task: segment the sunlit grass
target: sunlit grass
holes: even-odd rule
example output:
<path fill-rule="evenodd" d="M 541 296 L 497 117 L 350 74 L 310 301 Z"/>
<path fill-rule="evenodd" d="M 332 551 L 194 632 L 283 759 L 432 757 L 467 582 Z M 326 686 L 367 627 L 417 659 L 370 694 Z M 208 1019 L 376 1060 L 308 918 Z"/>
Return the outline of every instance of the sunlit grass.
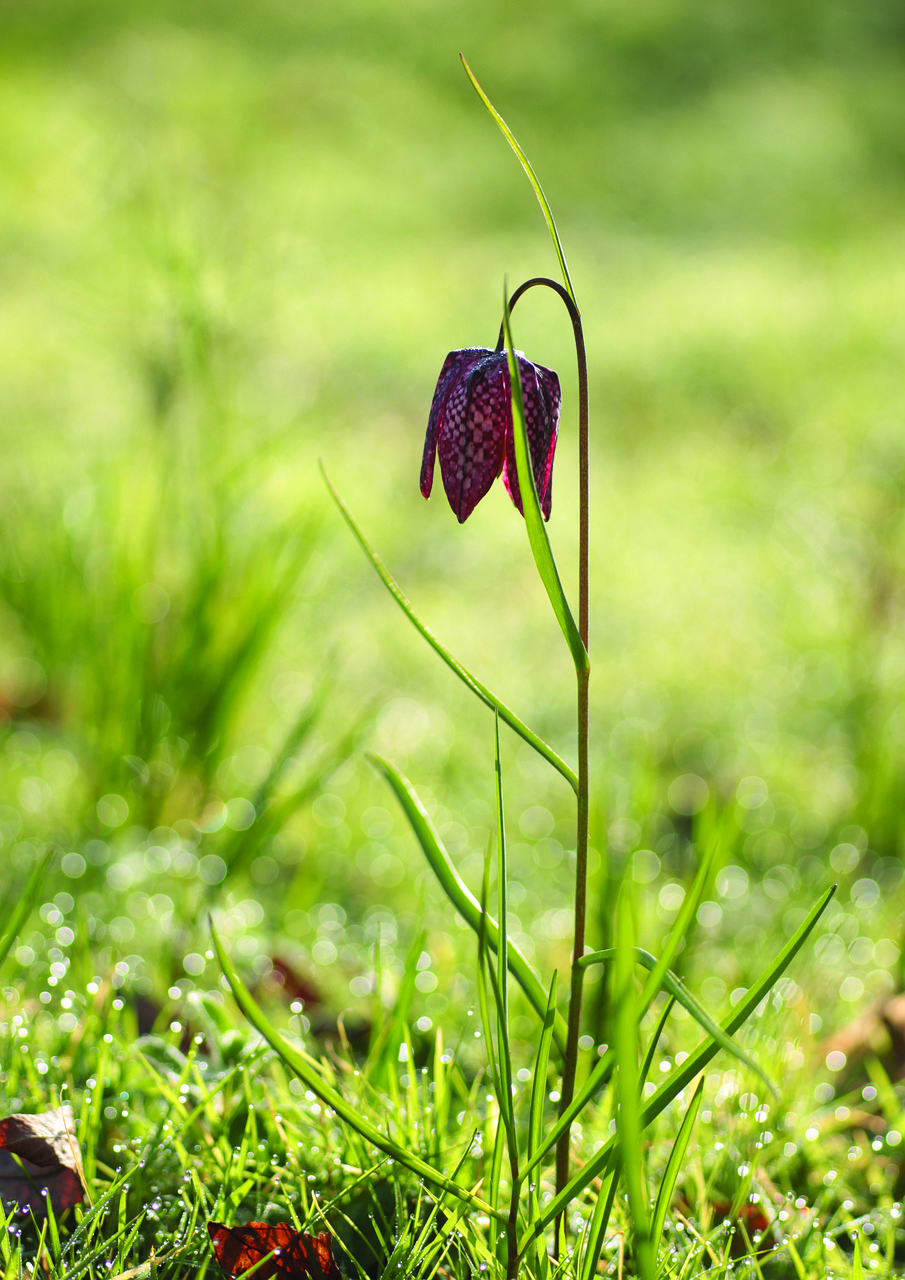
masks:
<path fill-rule="evenodd" d="M 859 1057 L 830 1069 L 831 1035 L 901 984 L 902 537 L 900 159 L 897 44 L 883 25 L 849 41 L 831 4 L 796 33 L 740 9 L 726 24 L 620 7 L 513 22 L 488 6 L 444 14 L 339 5 L 166 16 L 139 8 L 3 19 L 0 131 L 2 474 L 0 481 L 0 853 L 14 894 L 48 842 L 57 848 L 41 903 L 7 959 L 5 1091 L 10 1110 L 51 1106 L 65 1084 L 79 1107 L 105 1042 L 129 1047 L 141 1029 L 176 1074 L 186 1070 L 173 1021 L 205 1032 L 215 1075 L 247 1044 L 211 965 L 204 910 L 217 905 L 236 962 L 264 985 L 280 959 L 317 986 L 323 1007 L 291 1012 L 273 984 L 265 995 L 291 1030 L 379 1019 L 416 964 L 410 1019 L 422 1050 L 473 1006 L 474 954 L 360 746 L 385 753 L 412 777 L 465 881 L 478 894 L 493 815 L 491 721 L 410 635 L 333 511 L 315 469 L 319 456 L 422 616 L 469 667 L 571 761 L 569 685 L 551 670 L 562 643 L 531 574 L 523 528 L 500 491 L 460 530 L 438 500 L 425 507 L 415 485 L 430 391 L 448 349 L 496 340 L 501 282 L 554 269 L 544 232 L 457 69 L 461 46 L 553 184 L 583 304 L 592 375 L 595 760 L 593 946 L 611 945 L 612 892 L 632 852 L 642 946 L 657 948 L 692 875 L 701 812 L 729 814 L 719 867 L 683 956 L 683 975 L 713 1013 L 725 1013 L 832 878 L 841 882 L 812 950 L 741 1040 L 784 1089 L 780 1106 L 726 1062 L 708 1074 L 677 1218 L 668 1217 L 676 1274 L 736 1256 L 718 1216 L 741 1195 L 791 1197 L 784 1225 L 818 1208 L 821 1225 L 800 1242 L 807 1268 L 847 1274 L 850 1222 L 873 1212 L 864 1263 L 885 1255 L 901 1189 L 898 1099 Z M 569 790 L 505 732 L 512 935 L 543 972 L 568 965 Z M 165 1236 L 175 1241 L 200 1200 L 191 1169 L 209 1186 L 244 1134 L 249 1097 L 269 1143 L 274 1123 L 258 1092 L 266 1078 L 282 1114 L 303 1107 L 276 1069 L 254 1056 L 228 1098 L 236 1133 L 205 1120 L 187 1149 L 172 1145 Z M 100 1158 L 97 1193 L 150 1130 L 121 1099 L 79 1123 Z M 520 304 L 518 342 L 561 373 L 569 413 L 574 358 L 543 300 Z M 575 447 L 563 430 L 550 531 L 561 565 L 572 562 Z M 148 1123 L 172 1112 L 152 1068 L 120 1055 L 108 1070 L 111 1094 L 138 1094 Z M 661 1051 L 671 1063 L 694 1047 L 693 1026 L 676 1010 Z M 535 1027 L 513 994 L 513 1052 L 529 1062 Z M 32 1029 L 35 1069 L 24 1074 L 12 1044 L 15 1015 Z M 649 1153 L 657 1177 L 677 1127 L 670 1116 Z M 605 985 L 589 985 L 589 1032 L 603 1025 Z M 273 772 L 305 707 L 319 713 Z M 260 1174 L 253 1211 L 281 1202 Z M 589 1150 L 608 1126 L 607 1113 L 582 1136 Z M 256 620 L 243 669 L 229 666 Z M 617 1267 L 620 1243 L 610 1236 L 602 1256 Z"/>

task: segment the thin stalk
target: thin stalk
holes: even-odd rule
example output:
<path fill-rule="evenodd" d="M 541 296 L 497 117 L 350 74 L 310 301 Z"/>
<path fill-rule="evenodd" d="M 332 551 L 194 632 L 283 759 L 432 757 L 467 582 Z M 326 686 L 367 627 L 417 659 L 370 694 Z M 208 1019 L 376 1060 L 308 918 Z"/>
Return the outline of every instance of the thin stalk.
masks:
<path fill-rule="evenodd" d="M 589 796 L 588 765 L 589 722 L 589 667 L 577 670 L 577 728 L 578 768 L 576 836 L 576 869 L 573 949 L 566 1046 L 561 1090 L 560 1115 L 564 1114 L 573 1099 L 578 1058 L 584 967 L 579 963 L 584 953 L 586 924 Z M 549 278 L 532 278 L 518 287 L 509 301 L 510 312 L 522 294 L 535 285 L 544 285 L 560 295 L 572 320 L 578 368 L 579 416 L 579 552 L 578 575 L 579 603 L 579 631 L 584 647 L 588 650 L 589 602 L 588 548 L 589 544 L 589 423 L 587 362 L 580 313 L 574 298 L 566 288 Z M 570 1130 L 568 1125 L 557 1144 L 556 1163 L 556 1190 L 558 1195 L 569 1181 Z M 503 347 L 503 329 L 502 325 L 497 350 Z"/>

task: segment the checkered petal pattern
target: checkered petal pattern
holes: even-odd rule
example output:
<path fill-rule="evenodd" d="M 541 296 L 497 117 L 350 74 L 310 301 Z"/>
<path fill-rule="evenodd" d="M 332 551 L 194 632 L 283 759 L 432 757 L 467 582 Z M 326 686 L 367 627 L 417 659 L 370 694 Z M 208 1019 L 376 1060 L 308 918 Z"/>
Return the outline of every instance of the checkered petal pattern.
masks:
<path fill-rule="evenodd" d="M 530 456 L 541 509 L 545 520 L 550 519 L 552 500 L 552 471 L 558 432 L 561 401 L 561 390 L 558 376 L 554 371 L 532 363 L 520 356 L 518 360 Z M 518 510 L 524 515 L 519 487 L 513 433 L 511 426 L 506 438 L 506 456 L 503 474 L 504 484 Z"/>
<path fill-rule="evenodd" d="M 443 483 L 450 505 L 460 522 L 464 522 L 503 470 L 505 486 L 517 508 L 522 511 L 517 479 L 512 430 L 511 387 L 506 353 L 484 348 L 471 348 L 449 353 L 443 365 L 431 407 L 421 470 L 421 490 L 426 499 L 431 493 L 436 456 L 438 452 Z M 518 352 L 532 465 L 545 518 L 549 518 L 552 466 L 558 428 L 561 394 L 556 373 L 530 362 Z"/>

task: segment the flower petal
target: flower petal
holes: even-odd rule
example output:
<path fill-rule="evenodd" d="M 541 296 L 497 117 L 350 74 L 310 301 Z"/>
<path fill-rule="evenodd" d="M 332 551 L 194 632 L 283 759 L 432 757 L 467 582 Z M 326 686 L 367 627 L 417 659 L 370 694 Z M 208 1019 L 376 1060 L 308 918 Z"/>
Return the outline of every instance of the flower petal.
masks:
<path fill-rule="evenodd" d="M 449 502 L 459 521 L 464 522 L 490 487 L 502 468 L 511 413 L 508 371 L 504 354 L 484 350 L 482 358 L 464 378 L 457 380 L 449 392 L 438 446 L 442 479 Z"/>
<path fill-rule="evenodd" d="M 442 429 L 447 404 L 452 388 L 459 379 L 465 377 L 476 364 L 491 352 L 486 348 L 468 348 L 450 352 L 444 361 L 435 391 L 430 412 L 424 448 L 420 481 L 421 491 L 426 500 L 431 494 L 438 439 Z"/>
<path fill-rule="evenodd" d="M 543 366 L 535 365 L 519 355 L 518 360 L 522 386 L 529 451 L 541 509 L 546 520 L 550 518 L 552 502 L 552 469 L 557 438 L 561 403 L 561 390 L 557 373 Z M 519 488 L 513 436 L 511 430 L 507 436 L 505 465 L 503 475 L 504 483 L 517 509 L 524 515 Z"/>

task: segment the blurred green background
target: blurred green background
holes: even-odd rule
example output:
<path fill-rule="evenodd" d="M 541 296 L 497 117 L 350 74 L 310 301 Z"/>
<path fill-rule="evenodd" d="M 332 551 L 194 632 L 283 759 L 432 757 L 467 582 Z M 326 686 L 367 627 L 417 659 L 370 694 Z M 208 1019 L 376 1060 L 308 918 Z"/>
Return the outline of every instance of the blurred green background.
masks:
<path fill-rule="evenodd" d="M 413 778 L 470 882 L 477 883 L 492 803 L 492 720 L 409 629 L 343 526 L 318 474 L 319 459 L 421 614 L 458 656 L 571 760 L 574 729 L 569 657 L 535 578 L 523 527 L 500 484 L 460 529 L 437 486 L 428 506 L 417 489 L 429 400 L 448 349 L 496 342 L 503 280 L 557 272 L 551 244 L 530 187 L 459 67 L 460 49 L 531 157 L 556 214 L 586 327 L 592 408 L 592 680 L 599 932 L 606 933 L 606 884 L 636 849 L 649 945 L 676 907 L 700 813 L 726 812 L 732 832 L 705 933 L 720 951 L 724 995 L 835 874 L 856 935 L 897 937 L 905 731 L 902 359 L 905 354 L 905 16 L 894 1 L 579 0 L 558 4 L 313 1 L 306 3 L 35 3 L 0 5 L 0 833 L 11 885 L 50 840 L 62 853 L 40 925 L 18 951 L 23 981 L 41 965 L 124 966 L 147 989 L 204 971 L 203 904 L 220 903 L 263 973 L 275 945 L 314 969 L 343 1004 L 374 936 L 406 946 L 423 918 L 453 960 L 455 933 L 391 800 L 361 754 L 382 750 Z M 524 944 L 559 955 L 569 928 L 570 797 L 561 780 L 507 736 L 504 746 L 518 919 Z M 514 314 L 517 345 L 563 376 L 564 404 L 550 534 L 571 588 L 576 537 L 575 373 L 570 328 L 557 300 L 533 291 Z M 893 944 L 881 955 L 841 956 L 855 1007 L 898 981 Z"/>

